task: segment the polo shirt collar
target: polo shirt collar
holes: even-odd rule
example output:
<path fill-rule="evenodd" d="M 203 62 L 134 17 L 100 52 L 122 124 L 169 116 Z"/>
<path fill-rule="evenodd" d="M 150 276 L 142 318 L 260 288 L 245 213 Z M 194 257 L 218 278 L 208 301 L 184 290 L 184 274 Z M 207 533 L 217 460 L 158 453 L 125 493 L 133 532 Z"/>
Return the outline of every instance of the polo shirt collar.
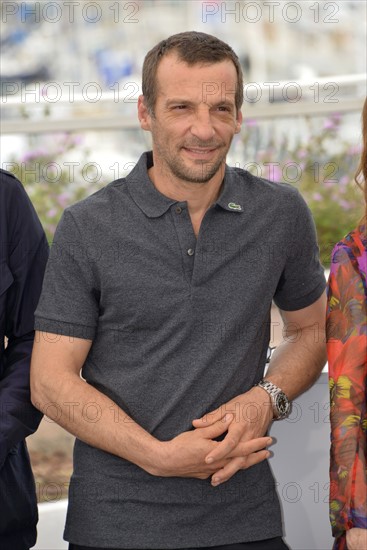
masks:
<path fill-rule="evenodd" d="M 142 154 L 138 162 L 126 178 L 126 182 L 131 196 L 134 201 L 137 205 L 144 213 L 148 217 L 152 218 L 159 217 L 165 213 L 172 205 L 178 202 L 178 201 L 165 196 L 157 190 L 148 175 L 148 170 L 153 164 L 153 156 L 151 151 Z"/>
<path fill-rule="evenodd" d="M 153 218 L 162 216 L 173 204 L 180 202 L 164 195 L 157 190 L 148 175 L 148 170 L 153 164 L 153 156 L 151 151 L 142 154 L 138 162 L 126 178 L 126 182 L 131 196 L 134 201 L 147 217 Z M 221 193 L 215 204 L 230 212 L 239 213 L 244 213 L 243 200 L 243 196 L 241 192 L 242 186 L 236 184 L 236 174 L 230 167 L 226 165 L 224 179 Z"/>

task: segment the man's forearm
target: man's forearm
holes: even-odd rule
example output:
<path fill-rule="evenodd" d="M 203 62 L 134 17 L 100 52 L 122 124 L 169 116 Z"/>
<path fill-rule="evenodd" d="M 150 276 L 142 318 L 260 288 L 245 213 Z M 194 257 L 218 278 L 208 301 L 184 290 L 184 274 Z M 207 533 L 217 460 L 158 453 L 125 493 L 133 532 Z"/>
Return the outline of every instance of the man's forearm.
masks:
<path fill-rule="evenodd" d="M 158 441 L 133 420 L 109 398 L 85 382 L 78 375 L 69 373 L 59 385 L 54 382 L 40 390 L 40 386 L 32 391 L 32 400 L 35 405 L 56 422 L 85 443 L 123 458 L 137 465 L 152 475 L 164 477 L 188 477 L 206 479 L 215 471 L 225 465 L 229 459 L 209 465 L 204 462 L 205 457 L 218 443 L 214 440 L 227 430 L 231 418 L 225 422 L 221 421 L 203 430 L 191 430 L 180 434 L 170 441 Z M 242 447 L 236 451 L 249 457 L 249 463 L 257 463 L 265 458 L 264 452 L 260 453 L 268 443 L 267 438 L 263 438 Z"/>
<path fill-rule="evenodd" d="M 92 446 L 108 452 L 130 461 L 152 474 L 156 474 L 159 469 L 159 452 L 161 443 L 134 421 L 108 397 L 81 379 L 77 374 L 68 374 L 56 385 L 54 375 L 50 373 L 50 378 L 54 381 L 50 384 L 44 383 L 36 388 L 32 386 L 32 402 L 42 412 L 79 439 Z"/>
<path fill-rule="evenodd" d="M 266 378 L 281 388 L 291 400 L 306 390 L 317 380 L 326 361 L 326 355 L 325 332 L 323 328 L 312 326 L 296 330 L 285 332 L 285 341 L 280 344 L 275 351 L 270 362 Z"/>

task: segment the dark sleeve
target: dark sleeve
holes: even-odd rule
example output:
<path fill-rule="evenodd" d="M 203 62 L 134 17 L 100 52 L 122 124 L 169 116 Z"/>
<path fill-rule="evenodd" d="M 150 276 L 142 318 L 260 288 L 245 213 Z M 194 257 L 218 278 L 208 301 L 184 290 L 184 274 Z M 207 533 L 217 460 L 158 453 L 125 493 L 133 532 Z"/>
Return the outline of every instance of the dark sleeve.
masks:
<path fill-rule="evenodd" d="M 1 194 L 1 234 L 2 248 L 0 274 L 4 291 L 0 297 L 2 324 L 2 338 L 7 337 L 7 344 L 1 357 L 0 400 L 1 406 L 0 429 L 0 469 L 3 464 L 10 449 L 36 430 L 42 417 L 41 413 L 32 406 L 30 399 L 29 374 L 30 362 L 34 336 L 34 315 L 41 289 L 43 276 L 48 254 L 48 244 L 43 230 L 36 213 L 21 183 L 11 176 L 1 171 L 0 175 Z"/>
<path fill-rule="evenodd" d="M 288 238 L 284 245 L 285 264 L 274 297 L 275 304 L 281 309 L 287 311 L 293 311 L 305 308 L 315 302 L 321 295 L 326 287 L 326 282 L 323 268 L 320 262 L 315 225 L 309 208 L 299 192 L 293 189 L 295 202 L 289 217 L 291 223 Z"/>
<path fill-rule="evenodd" d="M 98 322 L 99 312 L 99 285 L 93 269 L 93 259 L 90 252 L 91 247 L 80 231 L 72 213 L 67 209 L 64 213 L 57 228 L 51 249 L 49 261 L 47 265 L 41 297 L 35 315 L 35 326 L 37 330 L 54 334 L 93 340 Z"/>

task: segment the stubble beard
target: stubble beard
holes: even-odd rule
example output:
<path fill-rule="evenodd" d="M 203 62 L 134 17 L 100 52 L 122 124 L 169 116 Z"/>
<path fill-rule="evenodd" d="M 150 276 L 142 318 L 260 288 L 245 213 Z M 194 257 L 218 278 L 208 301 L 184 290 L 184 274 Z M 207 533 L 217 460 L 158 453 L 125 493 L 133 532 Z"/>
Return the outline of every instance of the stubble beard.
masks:
<path fill-rule="evenodd" d="M 222 156 L 214 162 L 199 161 L 196 168 L 191 168 L 185 164 L 180 158 L 170 159 L 170 161 L 166 162 L 168 168 L 175 177 L 189 183 L 206 183 L 212 179 L 225 161 L 225 156 Z"/>
<path fill-rule="evenodd" d="M 170 150 L 158 141 L 156 141 L 157 152 L 164 165 L 167 175 L 172 175 L 182 181 L 189 183 L 194 183 L 199 184 L 206 183 L 211 180 L 224 164 L 229 147 L 222 151 L 220 156 L 214 162 L 208 162 L 204 160 L 196 160 L 196 167 L 190 168 L 180 156 L 180 148 L 177 152 L 171 149 Z M 208 144 L 192 145 L 190 147 L 208 147 Z M 212 145 L 212 147 L 222 147 L 222 144 Z"/>
<path fill-rule="evenodd" d="M 167 140 L 159 138 L 160 130 L 159 125 L 155 128 L 151 128 L 152 139 L 158 154 L 162 162 L 162 166 L 168 177 L 172 175 L 183 182 L 200 184 L 209 182 L 217 173 L 225 163 L 226 157 L 232 141 L 232 138 L 229 144 L 221 143 L 187 143 L 185 148 L 209 148 L 209 147 L 221 149 L 221 153 L 215 162 L 207 162 L 204 160 L 197 160 L 197 168 L 190 168 L 180 156 L 180 152 L 184 145 L 178 146 L 177 151 L 167 145 Z"/>

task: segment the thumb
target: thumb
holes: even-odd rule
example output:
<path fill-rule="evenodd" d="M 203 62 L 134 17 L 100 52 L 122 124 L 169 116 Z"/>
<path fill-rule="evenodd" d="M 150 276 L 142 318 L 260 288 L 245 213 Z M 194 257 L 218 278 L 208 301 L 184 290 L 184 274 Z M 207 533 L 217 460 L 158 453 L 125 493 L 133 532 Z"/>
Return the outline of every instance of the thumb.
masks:
<path fill-rule="evenodd" d="M 204 414 L 201 418 L 195 419 L 192 422 L 193 426 L 197 428 L 201 428 L 206 427 L 215 423 L 219 420 L 222 420 L 224 417 L 224 412 L 221 407 L 218 408 L 208 413 Z"/>

